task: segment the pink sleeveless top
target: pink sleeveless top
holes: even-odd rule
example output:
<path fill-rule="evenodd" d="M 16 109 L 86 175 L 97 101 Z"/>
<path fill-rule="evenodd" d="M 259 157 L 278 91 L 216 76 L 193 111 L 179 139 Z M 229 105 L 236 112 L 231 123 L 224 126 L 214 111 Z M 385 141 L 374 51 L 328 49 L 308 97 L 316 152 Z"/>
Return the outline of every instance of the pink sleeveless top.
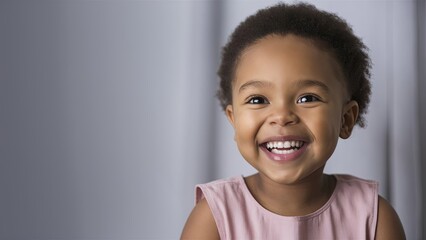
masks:
<path fill-rule="evenodd" d="M 304 216 L 282 216 L 269 211 L 261 206 L 254 198 L 249 191 L 242 176 L 219 180 L 209 183 L 196 185 L 196 202 L 205 197 L 215 220 L 218 230 L 221 239 L 260 239 L 327 239 L 374 239 L 377 220 L 378 204 L 378 184 L 373 181 L 365 180 L 348 175 L 334 175 L 337 180 L 336 187 L 328 202 L 315 212 Z"/>

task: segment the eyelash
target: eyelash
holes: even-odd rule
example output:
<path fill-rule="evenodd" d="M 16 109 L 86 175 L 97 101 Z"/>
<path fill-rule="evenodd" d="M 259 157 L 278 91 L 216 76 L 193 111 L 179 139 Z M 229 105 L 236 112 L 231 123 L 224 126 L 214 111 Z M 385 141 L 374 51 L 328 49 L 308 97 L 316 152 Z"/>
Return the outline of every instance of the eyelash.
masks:
<path fill-rule="evenodd" d="M 250 104 L 268 104 L 269 102 L 265 97 L 261 96 L 251 96 L 250 98 L 249 96 L 247 103 Z M 259 102 L 260 101 L 262 102 Z"/>
<path fill-rule="evenodd" d="M 298 104 L 308 103 L 321 101 L 319 97 L 313 94 L 305 94 L 298 98 L 296 102 Z M 269 104 L 269 102 L 265 97 L 261 96 L 253 96 L 249 97 L 246 103 L 249 104 L 257 105 L 258 104 Z"/>
<path fill-rule="evenodd" d="M 307 94 L 302 96 L 297 99 L 296 103 L 300 104 L 304 103 L 315 102 L 320 101 L 320 98 L 315 95 L 311 94 Z"/>

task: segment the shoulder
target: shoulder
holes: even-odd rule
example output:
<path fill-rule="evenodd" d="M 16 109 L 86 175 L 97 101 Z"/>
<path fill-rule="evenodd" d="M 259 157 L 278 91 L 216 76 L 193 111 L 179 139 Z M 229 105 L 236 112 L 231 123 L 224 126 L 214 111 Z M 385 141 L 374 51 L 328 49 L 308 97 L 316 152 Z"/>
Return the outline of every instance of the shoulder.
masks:
<path fill-rule="evenodd" d="M 338 199 L 341 200 L 343 199 L 347 204 L 355 204 L 358 206 L 364 206 L 367 211 L 375 214 L 377 211 L 378 197 L 379 193 L 378 182 L 372 180 L 368 180 L 360 178 L 350 175 L 343 175 L 334 175 L 337 180 L 336 187 L 336 191 L 339 196 Z"/>
<path fill-rule="evenodd" d="M 182 233 L 181 239 L 220 239 L 219 231 L 223 232 L 223 219 L 227 217 L 228 205 L 226 204 L 236 202 L 237 196 L 240 191 L 237 190 L 241 187 L 242 180 L 243 181 L 241 176 L 240 176 L 217 180 L 204 184 L 198 184 L 196 187 L 196 205 L 189 216 Z"/>
<path fill-rule="evenodd" d="M 334 175 L 337 180 L 337 184 L 336 186 L 337 192 L 341 195 L 348 197 L 351 202 L 364 203 L 375 208 L 373 210 L 375 213 L 377 210 L 377 206 L 379 191 L 379 185 L 377 181 L 369 180 L 360 178 L 350 175 L 345 175 L 339 174 L 341 175 Z"/>
<path fill-rule="evenodd" d="M 370 185 L 375 187 L 378 186 L 378 182 L 376 181 L 360 178 L 352 175 L 346 174 L 334 174 L 333 176 L 339 181 L 337 182 L 342 182 L 348 184 L 357 184 L 366 185 Z"/>
<path fill-rule="evenodd" d="M 213 212 L 217 210 L 214 205 L 214 202 L 221 201 L 229 201 L 236 196 L 241 193 L 241 188 L 243 184 L 243 180 L 242 176 L 233 177 L 229 178 L 216 180 L 205 184 L 200 184 L 196 185 L 196 202 L 200 201 L 201 199 L 206 198 Z"/>
<path fill-rule="evenodd" d="M 384 239 L 405 239 L 405 234 L 399 218 L 396 212 L 389 202 L 378 194 L 378 182 L 370 180 L 363 179 L 349 175 L 335 175 L 339 182 L 345 186 L 347 194 L 351 196 L 351 201 L 365 203 L 369 206 L 372 200 L 373 204 L 373 209 L 370 208 L 374 213 L 376 221 L 373 221 L 374 228 L 372 234 L 375 235 L 375 239 L 379 240 Z M 356 211 L 360 211 L 359 207 Z"/>
<path fill-rule="evenodd" d="M 394 209 L 383 197 L 379 196 L 378 219 L 376 233 L 376 240 L 385 239 L 405 239 L 405 234 L 402 225 L 398 216 Z"/>
<path fill-rule="evenodd" d="M 196 205 L 192 211 L 184 227 L 181 237 L 181 239 L 220 239 L 216 224 L 207 202 L 206 199 L 201 199 Z"/>

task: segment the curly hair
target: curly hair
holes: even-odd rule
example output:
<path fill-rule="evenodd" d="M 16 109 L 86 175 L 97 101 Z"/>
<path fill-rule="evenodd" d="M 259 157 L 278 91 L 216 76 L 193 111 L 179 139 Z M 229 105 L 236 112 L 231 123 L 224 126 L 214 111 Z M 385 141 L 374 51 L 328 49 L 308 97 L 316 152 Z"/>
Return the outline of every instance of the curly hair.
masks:
<path fill-rule="evenodd" d="M 359 107 L 359 115 L 356 123 L 361 127 L 365 127 L 365 120 L 364 116 L 367 111 L 371 93 L 370 74 L 371 62 L 367 53 L 368 49 L 361 40 L 361 39 L 354 35 L 352 29 L 345 21 L 334 14 L 319 10 L 315 6 L 305 3 L 300 3 L 293 5 L 281 3 L 261 10 L 250 16 L 240 23 L 231 35 L 227 43 L 222 49 L 221 62 L 217 73 L 220 79 L 220 85 L 217 96 L 223 109 L 226 109 L 226 105 L 232 104 L 232 84 L 239 58 L 244 50 L 255 43 L 259 40 L 269 35 L 281 35 L 292 34 L 312 40 L 322 46 L 332 54 L 340 65 L 345 78 L 346 84 L 350 98 L 358 103 Z"/>

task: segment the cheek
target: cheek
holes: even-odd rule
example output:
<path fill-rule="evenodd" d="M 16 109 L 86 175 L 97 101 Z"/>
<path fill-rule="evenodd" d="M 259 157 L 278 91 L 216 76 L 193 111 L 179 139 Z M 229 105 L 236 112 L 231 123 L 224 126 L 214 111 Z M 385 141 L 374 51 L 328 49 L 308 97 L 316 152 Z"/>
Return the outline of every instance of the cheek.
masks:
<path fill-rule="evenodd" d="M 310 130 L 314 136 L 315 140 L 319 142 L 321 146 L 326 152 L 330 152 L 334 151 L 335 147 L 336 147 L 340 132 L 340 115 L 335 111 L 328 110 L 324 110 L 317 113 L 315 118 L 312 118 L 309 125 Z"/>
<path fill-rule="evenodd" d="M 248 161 L 257 155 L 257 134 L 261 125 L 259 120 L 257 115 L 257 117 L 252 114 L 244 113 L 239 113 L 235 123 L 236 123 L 235 134 L 235 139 L 238 148 L 242 156 Z"/>
<path fill-rule="evenodd" d="M 242 141 L 246 142 L 254 139 L 257 131 L 258 126 L 258 122 L 256 119 L 256 117 L 246 113 L 239 113 L 237 118 L 235 122 L 236 124 L 235 133 L 237 142 L 238 141 Z"/>
<path fill-rule="evenodd" d="M 321 119 L 322 131 L 324 131 L 324 135 L 328 135 L 326 136 L 334 139 L 337 141 L 339 136 L 340 130 L 340 115 L 333 111 L 334 112 L 329 112 L 327 113 L 328 117 L 323 119 Z"/>
<path fill-rule="evenodd" d="M 322 143 L 330 148 L 334 148 L 337 143 L 339 135 L 339 128 L 337 123 L 326 120 L 327 121 L 318 122 L 319 129 L 317 133 L 316 134 L 320 139 Z"/>

